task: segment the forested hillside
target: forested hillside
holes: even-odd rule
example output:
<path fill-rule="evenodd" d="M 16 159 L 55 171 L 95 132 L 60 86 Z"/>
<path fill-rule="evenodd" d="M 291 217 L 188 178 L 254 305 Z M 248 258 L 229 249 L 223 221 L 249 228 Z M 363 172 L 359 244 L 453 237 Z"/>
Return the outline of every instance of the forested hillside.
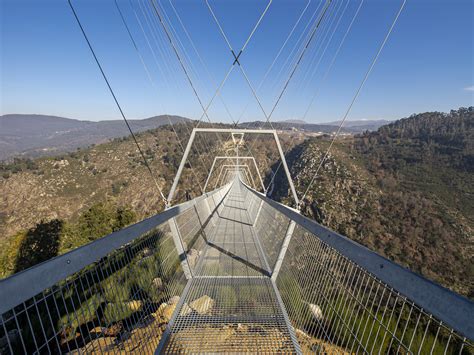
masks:
<path fill-rule="evenodd" d="M 124 137 L 59 156 L 34 159 L 17 158 L 11 163 L 0 163 L 0 278 L 117 230 L 130 223 L 163 211 L 164 203 L 154 183 L 132 138 Z M 136 134 L 143 151 L 159 187 L 167 196 L 178 167 L 193 124 L 189 123 L 163 127 Z M 221 137 L 197 135 L 194 146 L 184 170 L 173 203 L 184 202 L 186 193 L 193 197 L 199 196 L 215 155 L 224 155 L 232 140 L 230 135 Z M 251 142 L 261 171 L 265 171 L 277 158 L 276 148 L 269 138 L 261 137 L 258 141 Z M 280 138 L 284 147 L 291 141 L 285 135 Z M 213 189 L 215 180 L 211 179 L 208 190 Z M 216 166 L 216 178 L 219 171 Z"/>
<path fill-rule="evenodd" d="M 472 107 L 445 114 L 436 112 L 415 115 L 383 127 L 376 131 L 336 142 L 304 203 L 303 213 L 425 276 L 470 297 L 474 297 L 474 198 L 474 168 L 473 164 L 474 112 Z M 312 139 L 293 149 L 289 155 L 289 163 L 298 189 L 303 193 L 315 171 L 328 144 L 328 138 Z M 281 174 L 278 178 L 280 189 L 274 192 L 277 198 L 288 196 L 284 178 Z"/>
<path fill-rule="evenodd" d="M 473 107 L 445 114 L 436 112 L 415 115 L 382 127 L 377 131 L 337 140 L 304 201 L 302 212 L 323 224 L 416 271 L 460 293 L 474 297 L 474 202 L 473 166 L 474 118 Z M 0 190 L 2 194 L 0 213 L 0 274 L 4 276 L 90 241 L 162 210 L 164 204 L 131 138 L 127 137 L 53 158 L 21 159 L 0 166 Z M 168 192 L 182 154 L 182 149 L 171 127 L 167 126 L 137 135 L 161 189 Z M 330 141 L 330 136 L 308 138 L 300 134 L 281 134 L 283 149 L 290 148 L 287 159 L 300 196 L 304 193 Z M 178 201 L 183 199 L 186 191 L 193 196 L 198 195 L 219 145 L 219 140 L 200 137 L 187 165 L 178 192 Z M 271 140 L 260 135 L 256 141 L 249 137 L 240 154 L 253 153 L 259 163 L 259 171 L 268 173 L 265 181 L 270 182 L 269 166 L 278 166 L 278 156 Z M 286 179 L 280 170 L 271 196 L 291 204 Z M 182 124 L 175 127 L 183 145 L 188 139 L 191 126 Z M 225 141 L 221 154 L 230 146 Z M 32 250 L 39 254 L 40 258 L 33 257 Z"/>

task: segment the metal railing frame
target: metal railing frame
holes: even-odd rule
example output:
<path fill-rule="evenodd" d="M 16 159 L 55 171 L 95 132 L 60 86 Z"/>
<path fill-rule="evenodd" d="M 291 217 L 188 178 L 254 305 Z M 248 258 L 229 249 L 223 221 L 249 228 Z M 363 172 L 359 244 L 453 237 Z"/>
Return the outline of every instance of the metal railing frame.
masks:
<path fill-rule="evenodd" d="M 110 234 L 78 248 L 15 274 L 7 278 L 0 280 L 0 314 L 2 314 L 79 271 L 139 237 L 195 206 L 199 202 L 212 196 L 221 190 L 229 189 L 229 185 L 223 187 L 202 195 L 194 199 L 172 207 L 156 215 L 118 231 Z M 225 198 L 224 194 L 221 200 Z"/>
<path fill-rule="evenodd" d="M 205 183 L 203 190 L 205 192 L 209 182 L 211 176 L 214 170 L 215 165 L 218 159 L 219 160 L 228 160 L 226 159 L 239 161 L 242 160 L 252 160 L 254 166 L 258 175 L 262 189 L 262 191 L 265 191 L 265 187 L 259 170 L 258 169 L 255 158 L 252 156 L 219 156 L 215 157 Z"/>
<path fill-rule="evenodd" d="M 277 146 L 278 151 L 292 194 L 294 200 L 297 207 L 299 205 L 299 201 L 293 181 L 281 146 L 278 135 L 277 130 L 251 129 L 234 129 L 212 128 L 194 128 L 189 139 L 177 172 L 173 181 L 167 200 L 170 205 L 174 197 L 176 189 L 186 162 L 196 135 L 196 133 L 219 133 L 240 134 L 268 134 L 272 135 Z"/>
<path fill-rule="evenodd" d="M 244 184 L 251 192 L 282 214 L 314 235 L 322 241 L 393 289 L 409 299 L 426 311 L 461 334 L 469 339 L 474 339 L 474 302 L 426 278 L 407 269 L 346 237 L 335 232 L 298 213 L 298 211 L 271 199 L 259 192 Z M 276 275 L 271 276 L 276 279 L 279 270 L 275 269 Z"/>

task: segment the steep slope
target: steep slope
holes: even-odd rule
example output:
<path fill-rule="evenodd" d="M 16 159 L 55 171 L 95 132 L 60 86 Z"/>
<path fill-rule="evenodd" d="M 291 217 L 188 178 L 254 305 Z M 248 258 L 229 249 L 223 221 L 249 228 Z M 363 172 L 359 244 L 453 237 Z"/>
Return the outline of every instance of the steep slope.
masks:
<path fill-rule="evenodd" d="M 56 252 L 61 253 L 109 233 L 125 223 L 139 220 L 163 210 L 164 203 L 151 178 L 131 137 L 125 137 L 63 155 L 33 159 L 16 159 L 11 163 L 0 163 L 0 278 L 16 270 L 18 252 L 26 239 L 33 240 L 37 234 L 43 237 L 46 231 L 61 229 L 54 238 L 45 238 L 54 242 Z M 181 145 L 185 145 L 193 125 L 189 123 L 163 127 L 136 134 L 137 138 L 150 165 L 159 186 L 167 196 L 182 155 Z M 187 192 L 192 197 L 200 194 L 215 155 L 231 154 L 234 146 L 230 135 L 220 135 L 223 146 L 214 134 L 206 135 L 197 135 L 194 146 L 183 172 L 173 203 L 184 201 Z M 276 145 L 268 136 L 260 140 L 250 141 L 240 148 L 243 156 L 251 148 L 258 161 L 259 169 L 263 173 L 277 160 Z M 301 137 L 291 138 L 284 134 L 281 138 L 283 148 L 301 141 Z M 208 189 L 212 190 L 219 174 L 221 162 L 216 165 L 215 173 L 211 178 Z M 177 140 L 174 129 L 180 138 L 181 144 Z M 22 259 L 45 260 L 30 257 Z M 258 182 L 256 171 L 253 179 Z M 32 265 L 21 261 L 20 265 Z"/>
<path fill-rule="evenodd" d="M 377 131 L 337 142 L 304 202 L 303 213 L 382 254 L 442 284 L 470 297 L 474 297 L 474 266 L 473 177 L 473 108 L 453 111 L 449 114 L 431 113 L 416 115 L 381 128 Z M 329 143 L 327 139 L 321 138 L 311 140 L 293 149 L 289 155 L 289 164 L 298 190 L 303 193 L 315 171 Z M 287 186 L 283 185 L 284 177 L 279 175 L 280 189 L 274 192 L 276 197 L 288 196 Z"/>

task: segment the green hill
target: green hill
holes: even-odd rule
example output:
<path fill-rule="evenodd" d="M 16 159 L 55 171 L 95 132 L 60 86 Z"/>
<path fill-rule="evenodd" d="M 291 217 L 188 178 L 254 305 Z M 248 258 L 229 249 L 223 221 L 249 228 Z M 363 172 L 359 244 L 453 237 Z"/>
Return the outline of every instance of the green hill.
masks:
<path fill-rule="evenodd" d="M 435 112 L 415 115 L 380 128 L 376 131 L 337 141 L 306 199 L 303 206 L 303 213 L 316 219 L 327 226 L 428 277 L 463 294 L 474 297 L 474 198 L 474 173 L 474 108 L 462 109 L 447 114 Z M 303 193 L 315 171 L 329 142 L 327 138 L 312 139 L 293 149 L 289 155 L 289 163 L 298 190 Z M 278 181 L 280 189 L 274 192 L 276 197 L 288 196 L 284 177 L 280 174 Z"/>

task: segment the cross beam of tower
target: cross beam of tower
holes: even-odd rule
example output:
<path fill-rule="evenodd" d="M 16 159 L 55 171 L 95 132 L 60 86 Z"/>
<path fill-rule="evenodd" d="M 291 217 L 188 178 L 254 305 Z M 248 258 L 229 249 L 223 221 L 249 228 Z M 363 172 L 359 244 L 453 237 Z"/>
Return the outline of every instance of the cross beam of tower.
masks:
<path fill-rule="evenodd" d="M 195 139 L 196 133 L 217 133 L 240 134 L 267 134 L 272 135 L 275 141 L 290 188 L 296 205 L 299 205 L 299 201 L 293 181 L 281 146 L 276 130 L 243 129 L 207 128 L 194 128 L 192 132 L 181 161 L 167 199 L 169 208 L 173 200 L 175 193 L 178 184 L 183 170 L 193 143 Z"/>
<path fill-rule="evenodd" d="M 215 165 L 218 160 L 234 160 L 238 161 L 243 160 L 250 160 L 252 161 L 259 178 L 260 184 L 262 188 L 262 191 L 265 191 L 265 187 L 255 159 L 253 156 L 215 156 L 214 160 L 209 173 L 207 177 L 206 182 L 204 186 L 204 192 L 205 192 L 209 182 L 211 176 L 214 171 Z"/>

